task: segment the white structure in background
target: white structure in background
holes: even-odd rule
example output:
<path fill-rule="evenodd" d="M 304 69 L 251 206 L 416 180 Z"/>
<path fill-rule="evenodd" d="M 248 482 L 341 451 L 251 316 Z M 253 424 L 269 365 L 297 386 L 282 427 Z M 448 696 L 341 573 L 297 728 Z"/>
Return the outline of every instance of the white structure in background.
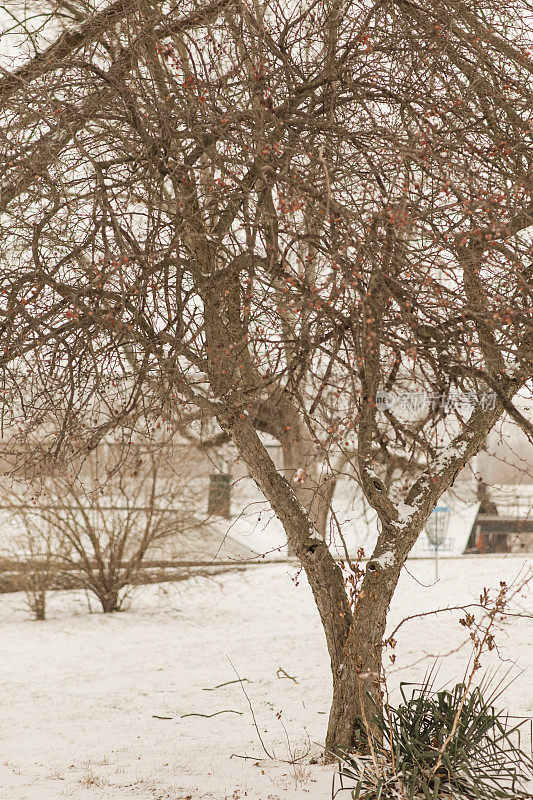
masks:
<path fill-rule="evenodd" d="M 531 518 L 533 507 L 533 446 L 514 423 L 504 419 L 489 436 L 485 447 L 464 469 L 449 492 L 439 500 L 438 505 L 450 507 L 445 546 L 439 549 L 438 558 L 456 557 L 463 554 L 480 508 L 479 482 L 486 485 L 501 517 L 515 516 L 518 520 Z M 232 479 L 232 519 L 227 523 L 229 534 L 252 551 L 269 558 L 284 558 L 287 551 L 286 537 L 282 527 L 249 476 L 246 467 L 235 459 L 231 467 Z M 354 481 L 346 477 L 340 477 L 333 500 L 334 513 L 329 523 L 328 542 L 334 554 L 342 559 L 346 548 L 352 556 L 363 547 L 367 556 L 371 553 L 377 537 L 378 527 L 376 515 L 357 491 Z M 411 552 L 412 557 L 435 558 L 434 549 L 430 547 L 424 530 Z M 268 449 L 277 466 L 281 466 L 281 449 L 272 439 Z M 521 413 L 531 414 L 525 405 Z"/>

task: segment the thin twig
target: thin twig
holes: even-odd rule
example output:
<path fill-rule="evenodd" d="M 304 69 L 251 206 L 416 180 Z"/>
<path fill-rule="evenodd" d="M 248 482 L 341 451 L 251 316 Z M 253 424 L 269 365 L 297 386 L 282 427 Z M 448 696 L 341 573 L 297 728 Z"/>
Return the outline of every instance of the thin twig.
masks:
<path fill-rule="evenodd" d="M 223 710 L 215 712 L 211 714 L 194 713 L 190 713 L 182 715 L 181 714 L 181 718 L 195 716 L 207 718 L 210 718 L 220 714 L 227 713 L 235 713 L 239 715 L 243 715 L 243 712 L 238 711 L 231 709 L 227 710 Z"/>
<path fill-rule="evenodd" d="M 256 756 L 249 756 L 232 753 L 230 757 L 230 759 L 234 757 L 242 759 L 253 760 L 257 761 L 258 760 Z"/>
<path fill-rule="evenodd" d="M 481 608 L 486 610 L 487 606 L 481 603 L 474 602 L 468 604 L 441 608 L 410 615 L 403 618 L 394 629 L 388 638 L 389 640 L 394 638 L 397 631 L 401 628 L 404 623 L 413 619 L 429 616 L 445 612 L 458 611 L 464 611 L 470 608 Z"/>
<path fill-rule="evenodd" d="M 248 678 L 240 679 L 241 678 L 229 681 L 220 684 L 213 687 L 204 688 L 201 690 L 206 691 L 213 691 L 220 688 L 233 684 L 241 682 L 252 682 L 247 679 Z"/>
<path fill-rule="evenodd" d="M 445 653 L 431 653 L 425 652 L 425 655 L 413 662 L 393 669 L 387 669 L 387 674 L 388 676 L 414 667 L 430 658 L 434 660 L 443 659 L 457 652 L 463 648 L 472 641 L 469 636 L 461 644 Z"/>
<path fill-rule="evenodd" d="M 283 679 L 281 678 L 286 678 L 291 680 L 296 683 L 298 683 L 298 681 L 295 677 L 288 674 L 283 668 L 279 667 L 276 674 L 278 678 Z"/>
<path fill-rule="evenodd" d="M 269 759 L 274 760 L 274 758 L 268 751 L 265 745 L 261 735 L 250 699 L 244 687 L 240 676 L 228 655 L 226 656 L 232 668 L 239 679 L 240 686 L 247 700 L 250 710 L 255 728 L 262 747 Z"/>

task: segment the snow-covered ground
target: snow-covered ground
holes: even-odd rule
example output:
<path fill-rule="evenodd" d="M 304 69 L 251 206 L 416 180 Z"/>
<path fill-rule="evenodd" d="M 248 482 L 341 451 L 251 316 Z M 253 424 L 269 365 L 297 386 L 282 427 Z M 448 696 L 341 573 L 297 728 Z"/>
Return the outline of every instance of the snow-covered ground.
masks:
<path fill-rule="evenodd" d="M 269 564 L 226 574 L 215 582 L 196 579 L 183 583 L 138 588 L 128 611 L 115 615 L 89 614 L 83 593 L 58 593 L 51 598 L 48 622 L 31 622 L 19 594 L 0 596 L 0 800 L 124 800 L 128 798 L 152 800 L 196 798 L 268 800 L 329 797 L 332 767 L 309 764 L 325 734 L 330 694 L 328 656 L 308 585 L 291 565 Z M 483 586 L 498 586 L 501 579 L 510 582 L 533 565 L 520 557 L 471 557 L 442 561 L 440 582 L 432 586 L 432 561 L 410 561 L 391 607 L 390 630 L 405 615 L 476 599 Z M 396 663 L 390 670 L 390 687 L 395 695 L 400 680 L 420 680 L 435 654 L 453 652 L 442 661 L 439 683 L 461 679 L 469 653 L 468 644 L 457 650 L 468 634 L 458 623 L 458 613 L 408 621 L 397 634 Z M 518 676 L 499 701 L 513 714 L 532 715 L 531 673 L 519 672 L 531 665 L 531 620 L 513 617 L 499 636 L 499 653 L 483 663 Z M 266 758 L 247 700 L 239 683 L 213 688 L 236 678 L 241 677 L 266 749 L 275 759 Z M 286 762 L 305 753 L 305 759 L 294 766 Z M 526 611 L 529 600 L 523 596 L 519 605 Z"/>

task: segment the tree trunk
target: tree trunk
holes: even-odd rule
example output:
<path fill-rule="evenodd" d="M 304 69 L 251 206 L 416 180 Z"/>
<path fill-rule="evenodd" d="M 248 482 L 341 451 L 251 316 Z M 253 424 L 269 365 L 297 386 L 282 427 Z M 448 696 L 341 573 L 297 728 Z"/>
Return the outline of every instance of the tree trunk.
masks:
<path fill-rule="evenodd" d="M 381 701 L 382 647 L 385 631 L 387 612 L 397 581 L 401 565 L 394 567 L 387 576 L 380 564 L 372 559 L 368 564 L 365 576 L 359 593 L 351 627 L 348 635 L 345 649 L 346 657 L 341 669 L 334 677 L 333 697 L 325 746 L 330 751 L 355 749 L 360 745 L 360 735 L 374 730 L 373 715 L 376 711 L 374 703 L 379 705 Z"/>
<path fill-rule="evenodd" d="M 104 613 L 111 613 L 120 610 L 119 591 L 115 589 L 111 589 L 104 592 L 98 596 L 100 602 Z"/>
<path fill-rule="evenodd" d="M 44 621 L 46 618 L 46 596 L 45 592 L 38 592 L 33 596 L 31 603 L 35 618 L 38 621 Z"/>

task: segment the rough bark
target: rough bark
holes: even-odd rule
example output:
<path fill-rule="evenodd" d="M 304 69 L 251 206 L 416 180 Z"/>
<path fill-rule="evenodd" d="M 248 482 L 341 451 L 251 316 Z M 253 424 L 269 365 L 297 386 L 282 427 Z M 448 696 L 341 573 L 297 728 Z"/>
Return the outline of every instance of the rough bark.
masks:
<path fill-rule="evenodd" d="M 391 543 L 399 540 L 399 532 L 389 528 L 381 531 L 372 559 L 368 563 L 345 646 L 345 660 L 334 679 L 333 701 L 330 713 L 326 742 L 327 749 L 333 752 L 338 749 L 349 750 L 360 746 L 359 733 L 373 728 L 372 717 L 375 712 L 374 703 L 381 702 L 382 650 L 388 609 L 407 555 L 420 533 L 420 527 L 414 527 L 401 533 L 401 551 L 392 552 Z"/>

